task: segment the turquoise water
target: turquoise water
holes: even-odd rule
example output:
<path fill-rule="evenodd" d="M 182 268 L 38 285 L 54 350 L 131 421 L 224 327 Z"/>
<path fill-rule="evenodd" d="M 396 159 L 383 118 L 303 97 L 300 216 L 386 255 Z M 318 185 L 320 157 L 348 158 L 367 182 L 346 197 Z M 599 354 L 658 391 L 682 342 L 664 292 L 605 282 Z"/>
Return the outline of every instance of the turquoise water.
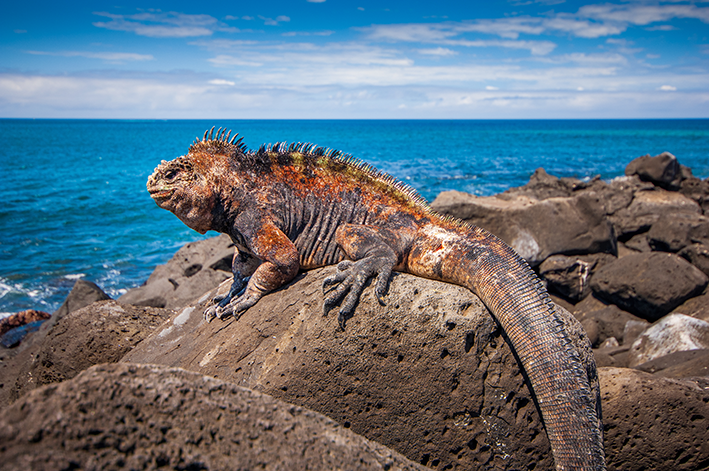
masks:
<path fill-rule="evenodd" d="M 709 120 L 374 121 L 263 120 L 201 121 L 48 120 L 0 120 L 0 315 L 30 308 L 52 312 L 59 306 L 77 278 L 93 280 L 113 297 L 145 281 L 156 264 L 163 263 L 185 242 L 202 238 L 166 211 L 158 209 L 145 190 L 145 180 L 159 162 L 184 154 L 194 138 L 213 125 L 226 127 L 240 133 L 249 147 L 280 141 L 313 143 L 346 151 L 407 182 L 430 201 L 441 191 L 454 189 L 487 196 L 525 183 L 536 168 L 543 167 L 552 175 L 584 178 L 599 174 L 606 180 L 622 174 L 629 160 L 642 155 L 670 151 L 698 177 L 709 177 Z"/>

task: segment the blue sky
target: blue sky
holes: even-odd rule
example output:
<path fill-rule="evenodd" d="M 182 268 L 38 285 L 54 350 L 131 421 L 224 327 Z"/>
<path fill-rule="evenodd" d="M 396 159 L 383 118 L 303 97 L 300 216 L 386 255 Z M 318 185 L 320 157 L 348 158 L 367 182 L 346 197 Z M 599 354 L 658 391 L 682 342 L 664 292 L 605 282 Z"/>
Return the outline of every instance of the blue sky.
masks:
<path fill-rule="evenodd" d="M 301 0 L 219 1 L 41 2 L 29 1 L 5 2 L 0 20 L 0 117 L 55 118 L 203 118 L 219 119 L 294 118 L 657 118 L 709 117 L 709 1 L 647 1 L 581 2 L 557 0 L 439 1 L 391 0 Z"/>

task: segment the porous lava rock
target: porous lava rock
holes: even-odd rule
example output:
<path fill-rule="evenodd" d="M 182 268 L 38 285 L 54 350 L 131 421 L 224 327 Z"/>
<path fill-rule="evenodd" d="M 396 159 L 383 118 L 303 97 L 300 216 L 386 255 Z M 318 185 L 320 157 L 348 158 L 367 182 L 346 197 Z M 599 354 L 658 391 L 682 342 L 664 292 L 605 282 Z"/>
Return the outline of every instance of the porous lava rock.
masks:
<path fill-rule="evenodd" d="M 25 342 L 19 347 L 20 351 L 14 356 L 0 363 L 2 378 L 0 390 L 0 407 L 5 406 L 36 387 L 72 378 L 85 369 L 96 364 L 118 361 L 132 348 L 174 312 L 162 309 L 122 305 L 113 300 L 100 301 L 46 322 Z"/>
<path fill-rule="evenodd" d="M 581 323 L 589 338 L 594 348 L 597 347 L 607 339 L 614 338 L 620 343 L 626 344 L 624 336 L 628 322 L 642 322 L 640 318 L 620 309 L 614 305 L 609 305 L 602 308 L 588 312 L 579 313 L 575 316 Z M 649 323 L 645 322 L 648 327 Z"/>
<path fill-rule="evenodd" d="M 709 376 L 709 349 L 696 349 L 698 350 L 681 351 L 675 352 L 649 361 L 636 366 L 635 369 L 654 374 L 658 376 L 676 378 L 691 378 L 701 376 Z"/>
<path fill-rule="evenodd" d="M 165 265 L 158 265 L 144 285 L 130 290 L 118 299 L 120 303 L 141 306 L 148 306 L 175 309 L 183 307 L 189 304 L 209 290 L 213 289 L 226 279 L 231 276 L 231 265 L 234 252 L 233 244 L 229 237 L 223 234 L 216 237 L 186 244 L 178 250 L 175 254 Z"/>
<path fill-rule="evenodd" d="M 637 191 L 632 195 L 632 200 L 628 206 L 618 210 L 611 215 L 610 219 L 614 226 L 616 235 L 624 241 L 636 233 L 648 231 L 655 222 L 670 216 L 681 214 L 696 216 L 701 215 L 701 209 L 696 202 L 680 193 L 658 189 L 646 191 Z"/>
<path fill-rule="evenodd" d="M 4 318 L 0 319 L 0 335 L 4 334 L 10 330 L 35 321 L 40 321 L 48 319 L 51 315 L 45 312 L 29 309 L 31 310 L 26 310 L 16 313 Z"/>
<path fill-rule="evenodd" d="M 709 322 L 709 293 L 705 293 L 689 299 L 679 306 L 678 306 L 671 312 L 687 315 Z"/>
<path fill-rule="evenodd" d="M 676 352 L 692 350 L 709 349 L 709 322 L 681 314 L 672 314 L 666 316 L 644 331 L 633 343 L 629 353 L 629 366 L 635 366 Z"/>
<path fill-rule="evenodd" d="M 587 192 L 571 197 L 552 197 L 540 201 L 525 195 L 517 195 L 510 199 L 503 199 L 496 196 L 480 197 L 456 191 L 446 191 L 438 195 L 432 204 L 433 209 L 443 214 L 451 215 L 486 229 L 502 239 L 513 248 L 532 265 L 537 265 L 552 254 L 571 254 L 605 252 L 616 253 L 616 241 L 614 233 L 597 194 L 593 192 Z"/>
<path fill-rule="evenodd" d="M 704 273 L 709 276 L 709 245 L 701 243 L 692 244 L 685 247 L 677 254 L 685 259 Z"/>
<path fill-rule="evenodd" d="M 700 215 L 676 214 L 662 218 L 653 224 L 647 235 L 647 240 L 651 249 L 657 251 L 678 252 L 693 243 L 701 244 L 705 244 L 709 243 L 709 218 Z"/>
<path fill-rule="evenodd" d="M 548 289 L 552 292 L 557 293 L 573 302 L 577 302 L 589 294 L 590 290 L 589 284 L 592 266 L 592 264 L 574 257 L 559 255 L 555 255 L 544 260 L 539 267 L 539 272 L 540 276 L 547 284 Z"/>
<path fill-rule="evenodd" d="M 229 383 L 179 369 L 153 365 L 112 364 L 92 367 L 72 380 L 38 389 L 21 399 L 16 406 L 0 412 L 0 470 L 39 470 L 84 469 L 88 470 L 151 469 L 197 470 L 308 469 L 425 470 L 392 450 L 356 435 L 320 414 Z"/>
<path fill-rule="evenodd" d="M 644 155 L 633 160 L 625 167 L 625 175 L 637 175 L 641 180 L 650 182 L 661 187 L 675 190 L 679 188 L 680 183 L 682 179 L 682 175 L 679 162 L 675 156 L 668 152 L 664 152 L 656 156 Z"/>
<path fill-rule="evenodd" d="M 52 326 L 60 319 L 69 313 L 78 310 L 95 302 L 105 300 L 111 299 L 98 285 L 88 280 L 81 279 L 76 281 L 69 294 L 58 310 L 53 313 L 51 318 L 48 322 L 48 326 Z"/>
<path fill-rule="evenodd" d="M 651 321 L 657 320 L 688 299 L 701 293 L 709 281 L 705 274 L 682 258 L 670 253 L 652 252 L 624 256 L 603 267 L 595 273 L 591 281 L 591 288 L 596 295 L 607 302 L 612 303 L 629 312 Z"/>
<path fill-rule="evenodd" d="M 709 466 L 709 378 L 696 378 L 692 380 L 681 380 L 665 378 L 628 368 L 599 368 L 602 395 L 604 430 L 604 444 L 608 469 L 617 471 L 662 470 L 694 471 L 705 469 Z"/>
<path fill-rule="evenodd" d="M 439 469 L 527 468 L 548 469 L 553 467 L 547 437 L 529 391 L 514 356 L 493 319 L 477 297 L 462 287 L 395 273 L 383 307 L 366 288 L 353 317 L 348 320 L 344 331 L 339 328 L 336 316 L 323 316 L 322 280 L 335 269 L 331 267 L 302 273 L 294 283 L 264 297 L 238 319 L 203 321 L 204 304 L 184 309 L 125 356 L 123 361 L 138 363 L 158 363 L 182 368 L 226 380 L 323 413 L 357 433 L 399 451 L 413 461 Z M 592 354 L 580 326 L 565 312 L 580 355 L 588 361 Z M 228 281 L 220 289 L 228 289 Z"/>

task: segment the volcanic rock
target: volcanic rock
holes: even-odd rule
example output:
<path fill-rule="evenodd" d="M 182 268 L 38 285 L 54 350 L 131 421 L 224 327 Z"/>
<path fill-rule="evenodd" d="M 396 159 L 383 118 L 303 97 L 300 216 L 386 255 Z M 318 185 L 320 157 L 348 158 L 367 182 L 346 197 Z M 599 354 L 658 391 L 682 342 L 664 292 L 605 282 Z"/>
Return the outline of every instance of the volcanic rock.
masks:
<path fill-rule="evenodd" d="M 642 470 L 667 470 L 690 471 L 705 469 L 709 461 L 709 378 L 698 378 L 691 380 L 679 380 L 659 377 L 643 372 L 625 368 L 599 368 L 602 395 L 604 430 L 604 442 L 608 469 L 621 471 Z"/>
<path fill-rule="evenodd" d="M 656 252 L 625 256 L 605 266 L 595 273 L 591 281 L 591 287 L 596 295 L 607 302 L 615 304 L 627 311 L 651 321 L 657 320 L 688 299 L 700 293 L 709 281 L 706 275 L 685 260 L 673 254 Z"/>
<path fill-rule="evenodd" d="M 72 378 L 86 368 L 99 363 L 116 362 L 174 312 L 155 308 L 121 305 L 112 300 L 98 302 L 45 322 L 38 331 L 19 347 L 20 351 L 13 357 L 1 362 L 0 408 L 14 401 L 23 394 L 41 385 L 53 383 Z"/>
<path fill-rule="evenodd" d="M 95 302 L 105 300 L 112 299 L 97 285 L 90 281 L 81 279 L 76 281 L 68 296 L 58 310 L 54 312 L 49 322 L 52 326 L 57 321 L 69 313 L 78 310 Z"/>
<path fill-rule="evenodd" d="M 649 155 L 644 155 L 633 160 L 626 166 L 625 175 L 638 175 L 640 179 L 668 189 L 678 189 L 682 178 L 680 166 L 675 156 L 668 152 L 663 152 L 662 154 L 652 157 Z"/>
<path fill-rule="evenodd" d="M 679 306 L 674 309 L 671 313 L 683 314 L 709 322 L 709 293 L 706 293 L 689 299 Z"/>
<path fill-rule="evenodd" d="M 657 189 L 650 191 L 639 191 L 635 193 L 631 203 L 625 208 L 619 210 L 610 217 L 618 237 L 624 240 L 636 233 L 648 231 L 653 224 L 659 220 L 676 214 L 701 215 L 701 209 L 695 201 L 679 193 Z"/>
<path fill-rule="evenodd" d="M 397 273 L 392 279 L 385 307 L 379 304 L 369 288 L 365 290 L 355 313 L 342 332 L 334 315 L 323 317 L 322 281 L 335 270 L 331 267 L 302 273 L 294 283 L 264 297 L 237 320 L 204 322 L 202 314 L 205 304 L 186 308 L 125 356 L 123 361 L 138 363 L 157 363 L 180 367 L 242 385 L 324 414 L 357 433 L 395 449 L 416 462 L 439 468 L 477 469 L 495 467 L 514 469 L 552 468 L 549 445 L 534 403 L 517 363 L 495 322 L 477 297 L 461 287 Z M 591 351 L 580 328 L 566 312 L 569 329 L 574 330 L 581 358 L 591 359 Z M 228 289 L 228 281 L 220 289 Z"/>
<path fill-rule="evenodd" d="M 173 309 L 184 307 L 231 276 L 231 266 L 234 253 L 234 246 L 229 237 L 225 235 L 215 237 L 184 245 L 167 263 L 156 268 L 144 285 L 130 290 L 117 300 L 123 304 L 158 307 Z"/>
<path fill-rule="evenodd" d="M 454 216 L 484 228 L 504 240 L 532 265 L 537 265 L 552 254 L 570 254 L 604 252 L 616 253 L 616 240 L 597 193 L 585 192 L 575 197 L 551 197 L 541 201 L 524 195 L 519 195 L 507 200 L 495 196 L 489 197 L 480 197 L 456 191 L 449 191 L 439 194 L 432 204 L 433 209 L 441 213 Z"/>
<path fill-rule="evenodd" d="M 175 368 L 121 364 L 95 366 L 69 381 L 41 388 L 22 398 L 17 405 L 0 412 L 0 470 L 90 469 L 94 470 L 141 469 L 220 470 L 229 469 L 324 469 L 421 470 L 427 469 L 380 445 L 356 435 L 320 414 L 223 381 Z"/>
<path fill-rule="evenodd" d="M 635 366 L 676 352 L 692 350 L 709 349 L 709 322 L 681 314 L 672 314 L 665 317 L 643 332 L 633 343 L 629 355 L 629 366 Z"/>
<path fill-rule="evenodd" d="M 688 378 L 700 376 L 709 376 L 709 349 L 680 351 L 654 359 L 636 366 L 636 369 L 664 377 L 681 378 Z"/>
<path fill-rule="evenodd" d="M 0 319 L 0 335 L 4 334 L 10 330 L 35 321 L 42 321 L 48 319 L 51 315 L 45 312 L 30 309 L 16 313 L 4 318 Z"/>
<path fill-rule="evenodd" d="M 692 244 L 685 247 L 680 251 L 678 255 L 687 260 L 693 265 L 709 276 L 709 245 L 701 243 L 699 244 Z"/>
<path fill-rule="evenodd" d="M 647 235 L 648 244 L 652 249 L 657 251 L 678 252 L 693 243 L 709 244 L 709 218 L 699 215 L 678 214 L 669 216 L 660 219 L 653 224 Z"/>

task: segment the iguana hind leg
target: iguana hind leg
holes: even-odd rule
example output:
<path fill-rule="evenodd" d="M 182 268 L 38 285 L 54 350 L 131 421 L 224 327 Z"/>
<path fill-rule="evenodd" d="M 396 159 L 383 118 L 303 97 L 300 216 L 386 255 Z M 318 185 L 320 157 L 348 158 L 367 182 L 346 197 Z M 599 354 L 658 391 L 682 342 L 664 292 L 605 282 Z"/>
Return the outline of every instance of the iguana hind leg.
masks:
<path fill-rule="evenodd" d="M 324 301 L 324 313 L 326 314 L 339 303 L 340 307 L 338 318 L 341 327 L 343 328 L 347 318 L 351 316 L 357 304 L 367 282 L 370 278 L 375 277 L 375 284 L 374 293 L 380 303 L 384 304 L 383 298 L 387 291 L 392 271 L 399 258 L 394 249 L 387 241 L 386 236 L 379 228 L 372 226 L 347 224 L 338 228 L 336 232 L 336 241 L 351 260 L 342 261 L 337 266 L 337 273 L 325 279 L 323 283 L 323 290 L 327 295 Z"/>

